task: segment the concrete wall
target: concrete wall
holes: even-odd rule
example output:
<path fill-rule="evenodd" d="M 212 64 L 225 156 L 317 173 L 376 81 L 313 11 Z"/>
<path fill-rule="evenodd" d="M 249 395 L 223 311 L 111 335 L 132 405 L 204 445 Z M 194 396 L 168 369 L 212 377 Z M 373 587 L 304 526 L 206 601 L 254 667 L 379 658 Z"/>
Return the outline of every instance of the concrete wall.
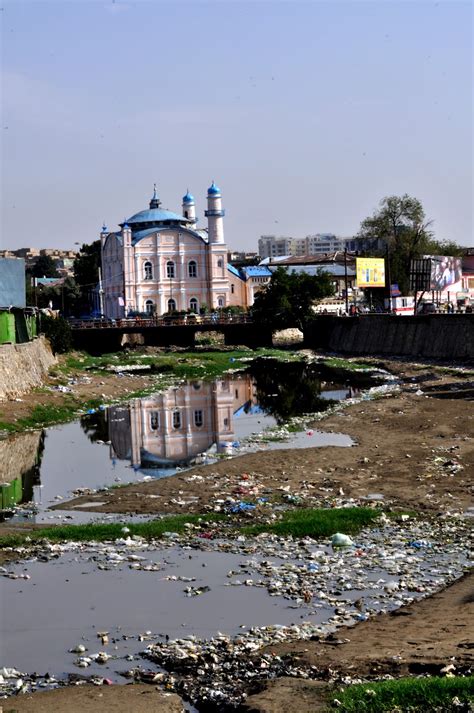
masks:
<path fill-rule="evenodd" d="M 336 317 L 328 315 L 322 315 L 314 319 L 305 330 L 305 346 L 343 353 L 364 355 L 381 354 L 442 359 L 465 360 L 474 359 L 474 314 L 433 315 L 413 316 L 395 316 L 383 315 L 365 315 L 357 317 Z"/>
<path fill-rule="evenodd" d="M 8 344 L 0 345 L 0 400 L 11 399 L 20 396 L 24 393 L 41 384 L 50 367 L 57 362 L 51 351 L 48 341 L 42 336 L 30 342 L 19 344 Z"/>

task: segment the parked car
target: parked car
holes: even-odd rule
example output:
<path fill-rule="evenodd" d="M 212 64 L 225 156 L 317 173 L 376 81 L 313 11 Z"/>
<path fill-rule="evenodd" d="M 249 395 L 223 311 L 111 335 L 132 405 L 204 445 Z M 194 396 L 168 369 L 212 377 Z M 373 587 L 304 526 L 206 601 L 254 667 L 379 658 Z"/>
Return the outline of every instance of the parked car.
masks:
<path fill-rule="evenodd" d="M 202 319 L 200 315 L 194 313 L 192 314 L 186 314 L 184 318 L 185 324 L 197 324 L 202 322 Z"/>
<path fill-rule="evenodd" d="M 425 302 L 420 305 L 419 306 L 417 310 L 417 314 L 423 315 L 424 314 L 433 314 L 437 312 L 437 307 L 435 303 L 431 302 Z"/>

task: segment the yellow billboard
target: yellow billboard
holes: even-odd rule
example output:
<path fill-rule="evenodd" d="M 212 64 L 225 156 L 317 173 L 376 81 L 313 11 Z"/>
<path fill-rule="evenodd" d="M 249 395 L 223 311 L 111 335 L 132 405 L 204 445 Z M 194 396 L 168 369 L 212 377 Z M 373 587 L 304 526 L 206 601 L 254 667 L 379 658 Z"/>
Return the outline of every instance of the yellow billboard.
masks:
<path fill-rule="evenodd" d="M 382 258 L 356 258 L 356 275 L 358 288 L 375 287 L 385 287 L 385 260 Z"/>

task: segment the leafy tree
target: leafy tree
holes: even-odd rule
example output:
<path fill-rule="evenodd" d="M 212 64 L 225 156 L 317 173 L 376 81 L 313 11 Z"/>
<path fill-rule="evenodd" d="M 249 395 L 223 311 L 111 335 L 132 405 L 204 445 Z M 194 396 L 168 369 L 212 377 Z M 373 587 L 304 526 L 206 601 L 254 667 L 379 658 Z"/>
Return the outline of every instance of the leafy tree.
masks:
<path fill-rule="evenodd" d="M 73 264 L 74 276 L 77 283 L 81 288 L 91 288 L 95 287 L 99 279 L 99 275 L 98 270 L 101 265 L 101 247 L 100 240 L 96 240 L 90 244 L 83 244 Z"/>
<path fill-rule="evenodd" d="M 55 277 L 59 277 L 59 273 L 58 273 L 55 260 L 51 257 L 46 255 L 41 255 L 33 266 L 31 270 L 31 275 L 34 277 L 46 277 L 50 278 Z"/>
<path fill-rule="evenodd" d="M 290 327 L 296 327 L 303 329 L 304 323 L 313 316 L 313 305 L 316 300 L 334 294 L 334 287 L 329 274 L 321 271 L 316 277 L 303 273 L 288 273 L 283 267 L 279 267 L 273 274 L 270 282 L 264 289 L 257 293 L 254 305 L 251 311 L 253 317 L 256 321 L 270 323 L 274 329 L 282 329 Z"/>
<path fill-rule="evenodd" d="M 50 342 L 54 354 L 68 352 L 72 347 L 72 335 L 69 323 L 61 317 L 54 318 L 43 315 L 41 317 L 41 330 L 46 336 Z"/>
<path fill-rule="evenodd" d="M 99 239 L 90 244 L 83 244 L 74 262 L 73 268 L 74 272 L 74 277 L 79 289 L 79 296 L 77 302 L 77 310 L 86 312 L 90 309 L 92 302 L 92 293 L 98 282 L 99 278 L 99 268 L 101 265 L 101 245 Z"/>
<path fill-rule="evenodd" d="M 80 296 L 80 291 L 75 281 L 72 277 L 67 277 L 62 284 L 52 286 L 42 285 L 38 285 L 36 289 L 36 298 L 37 306 L 41 308 L 48 307 L 51 303 L 52 309 L 59 310 L 65 315 L 69 316 L 75 313 Z"/>
<path fill-rule="evenodd" d="M 384 197 L 380 204 L 380 208 L 371 216 L 362 221 L 359 233 L 361 237 L 372 239 L 377 238 L 383 240 L 389 252 L 391 282 L 398 283 L 403 294 L 408 294 L 409 288 L 409 277 L 411 260 L 428 254 L 458 255 L 462 254 L 462 248 L 451 242 L 440 242 L 435 240 L 431 229 L 432 221 L 427 220 L 422 205 L 420 201 L 405 194 L 401 197 L 395 196 Z M 383 256 L 386 252 L 381 250 L 378 254 Z"/>

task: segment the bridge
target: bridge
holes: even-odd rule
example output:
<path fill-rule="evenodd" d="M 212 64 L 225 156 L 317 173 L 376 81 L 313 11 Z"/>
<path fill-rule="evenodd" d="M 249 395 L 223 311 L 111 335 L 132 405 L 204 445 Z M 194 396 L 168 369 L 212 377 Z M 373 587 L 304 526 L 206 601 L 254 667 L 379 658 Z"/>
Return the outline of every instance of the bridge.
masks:
<path fill-rule="evenodd" d="M 141 343 L 147 346 L 175 346 L 191 348 L 195 346 L 197 332 L 218 332 L 224 335 L 224 344 L 231 346 L 243 345 L 253 348 L 272 347 L 272 329 L 255 323 L 247 315 L 203 316 L 185 315 L 184 317 L 176 318 L 169 316 L 150 318 L 141 318 L 74 320 L 70 321 L 74 347 L 78 349 L 98 354 L 117 351 L 124 345 L 124 335 L 141 335 Z"/>

